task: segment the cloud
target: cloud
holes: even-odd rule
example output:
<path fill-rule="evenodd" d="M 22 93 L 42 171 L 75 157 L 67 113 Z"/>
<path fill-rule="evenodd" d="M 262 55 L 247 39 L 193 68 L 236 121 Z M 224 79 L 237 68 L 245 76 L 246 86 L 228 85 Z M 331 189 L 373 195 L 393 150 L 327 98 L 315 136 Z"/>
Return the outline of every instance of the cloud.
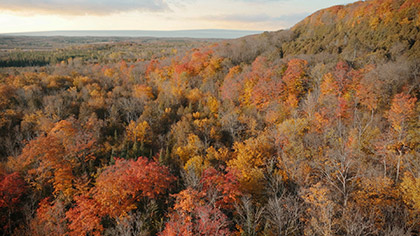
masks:
<path fill-rule="evenodd" d="M 263 23 L 267 22 L 276 23 L 281 23 L 285 25 L 290 25 L 294 24 L 303 19 L 311 13 L 304 12 L 306 13 L 287 14 L 289 15 L 271 16 L 266 14 L 246 15 L 239 14 L 219 15 L 204 16 L 200 19 L 209 20 L 216 20 L 233 22 L 240 23 Z"/>
<path fill-rule="evenodd" d="M 237 0 L 235 1 L 250 2 L 258 3 L 271 2 L 282 2 L 293 1 L 291 0 Z"/>
<path fill-rule="evenodd" d="M 56 14 L 79 15 L 106 15 L 114 13 L 129 11 L 164 11 L 170 8 L 165 0 L 70 0 L 15 0 L 0 0 L 0 9 L 19 12 L 27 12 Z"/>

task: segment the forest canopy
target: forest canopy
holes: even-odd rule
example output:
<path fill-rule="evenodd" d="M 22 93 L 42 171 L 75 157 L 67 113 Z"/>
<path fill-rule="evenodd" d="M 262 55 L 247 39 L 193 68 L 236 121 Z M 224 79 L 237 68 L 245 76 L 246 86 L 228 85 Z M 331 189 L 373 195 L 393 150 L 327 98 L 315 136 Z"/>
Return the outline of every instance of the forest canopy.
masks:
<path fill-rule="evenodd" d="M 322 235 L 418 235 L 420 227 L 420 2 L 416 0 L 368 0 L 318 11 L 290 29 L 231 40 L 149 39 L 73 39 L 69 41 L 53 41 L 36 50 L 23 38 L 0 38 L 20 42 L 21 48 L 1 50 L 0 56 L 0 234 L 7 235 Z"/>

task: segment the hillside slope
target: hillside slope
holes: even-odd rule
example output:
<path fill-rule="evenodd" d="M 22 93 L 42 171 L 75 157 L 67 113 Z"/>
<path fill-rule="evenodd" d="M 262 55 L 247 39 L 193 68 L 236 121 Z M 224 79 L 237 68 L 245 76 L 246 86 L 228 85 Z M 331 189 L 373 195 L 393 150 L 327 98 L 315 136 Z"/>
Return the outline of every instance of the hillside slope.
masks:
<path fill-rule="evenodd" d="M 341 54 L 347 59 L 353 58 L 361 55 L 368 57 L 373 55 L 377 57 L 390 58 L 401 55 L 405 55 L 409 57 L 419 57 L 420 53 L 420 1 L 416 0 L 369 0 L 367 1 L 361 1 L 344 6 L 336 6 L 316 12 L 299 23 L 291 29 L 295 35 L 293 41 L 285 47 L 286 53 L 299 54 L 312 54 L 324 51 Z"/>
<path fill-rule="evenodd" d="M 345 60 L 362 62 L 371 61 L 383 62 L 389 60 L 394 60 L 401 56 L 414 60 L 419 58 L 420 52 L 420 1 L 416 0 L 370 0 L 366 1 L 359 1 L 352 4 L 335 6 L 316 12 L 294 26 L 290 29 L 276 32 L 267 32 L 262 34 L 242 38 L 228 43 L 230 47 L 220 49 L 224 56 L 232 57 L 235 62 L 254 60 L 257 55 L 267 55 L 283 57 L 304 54 L 310 55 L 319 54 L 331 54 Z"/>

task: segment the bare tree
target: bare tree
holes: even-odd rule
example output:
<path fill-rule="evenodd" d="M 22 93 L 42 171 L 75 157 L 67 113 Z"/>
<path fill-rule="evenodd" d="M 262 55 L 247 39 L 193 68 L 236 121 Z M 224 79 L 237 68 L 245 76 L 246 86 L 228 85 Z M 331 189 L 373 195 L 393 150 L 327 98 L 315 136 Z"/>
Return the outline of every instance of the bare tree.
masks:
<path fill-rule="evenodd" d="M 236 223 L 241 226 L 243 231 L 244 235 L 249 236 L 254 236 L 258 235 L 259 228 L 261 224 L 263 219 L 264 207 L 262 207 L 255 205 L 252 201 L 250 196 L 246 196 L 242 198 L 240 203 L 236 205 L 237 214 Z"/>
<path fill-rule="evenodd" d="M 301 230 L 302 226 L 301 218 L 304 210 L 302 201 L 296 196 L 288 195 L 284 194 L 279 197 L 270 198 L 266 206 L 267 222 L 275 233 L 278 235 L 298 235 Z"/>

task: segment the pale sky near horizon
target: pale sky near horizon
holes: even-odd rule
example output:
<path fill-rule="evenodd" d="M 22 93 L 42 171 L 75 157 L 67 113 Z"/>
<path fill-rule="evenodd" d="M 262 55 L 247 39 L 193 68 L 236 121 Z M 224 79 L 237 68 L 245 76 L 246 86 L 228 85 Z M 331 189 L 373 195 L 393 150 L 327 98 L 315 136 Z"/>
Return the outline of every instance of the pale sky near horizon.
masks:
<path fill-rule="evenodd" d="M 353 3 L 356 0 L 213 0 L 209 1 L 203 0 L 71 0 L 0 0 L 0 33 L 43 31 L 64 30 L 176 30 L 199 29 L 230 29 L 271 31 L 288 28 L 317 10 L 335 5 Z"/>

